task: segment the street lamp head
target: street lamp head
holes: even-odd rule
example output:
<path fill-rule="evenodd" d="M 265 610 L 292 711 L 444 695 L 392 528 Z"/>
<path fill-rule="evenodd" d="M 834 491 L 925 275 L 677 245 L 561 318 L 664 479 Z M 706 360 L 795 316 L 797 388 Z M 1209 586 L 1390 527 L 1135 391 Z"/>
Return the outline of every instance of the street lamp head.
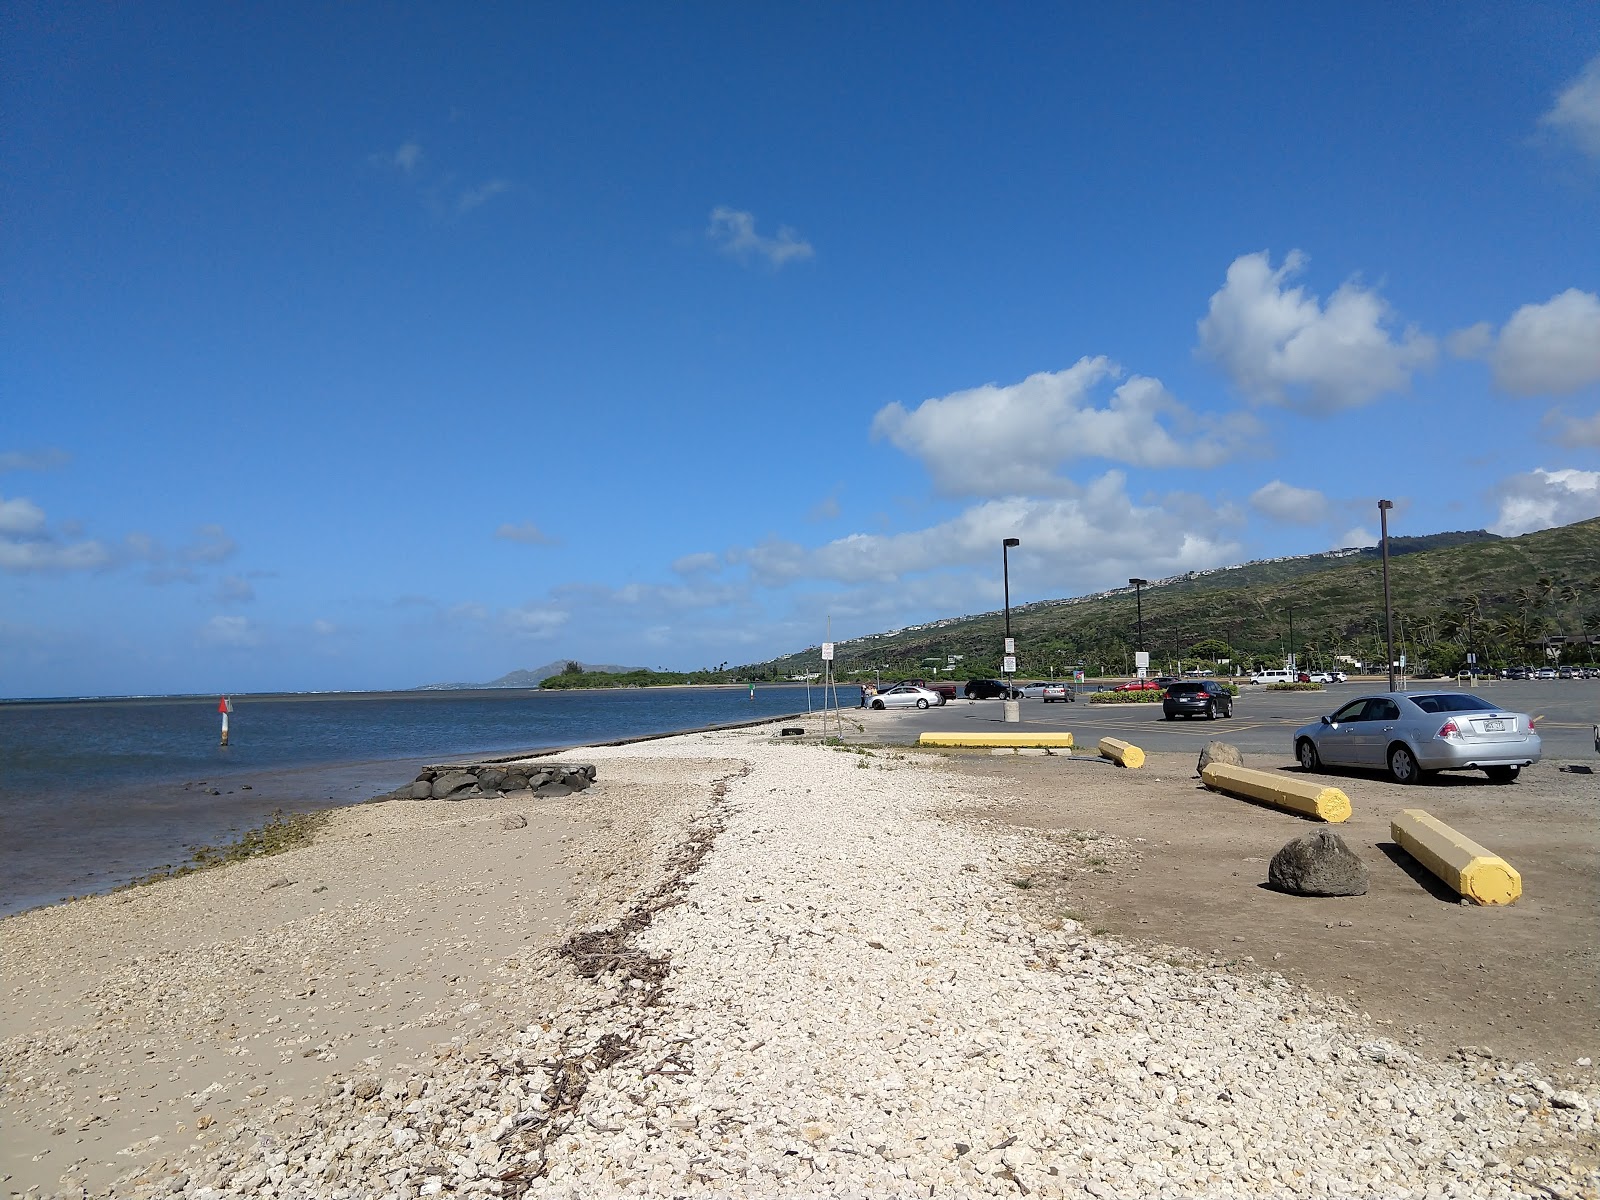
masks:
<path fill-rule="evenodd" d="M 1387 510 L 1391 509 L 1395 506 L 1392 501 L 1385 499 L 1380 499 L 1378 502 L 1378 506 L 1380 510 Z"/>
<path fill-rule="evenodd" d="M 1003 539 L 1003 547 L 1008 548 L 1020 546 L 1020 539 L 1013 537 L 1011 538 Z"/>
<path fill-rule="evenodd" d="M 1148 586 L 1150 582 L 1148 579 L 1134 577 L 1130 577 L 1128 581 L 1129 585 L 1137 587 Z"/>

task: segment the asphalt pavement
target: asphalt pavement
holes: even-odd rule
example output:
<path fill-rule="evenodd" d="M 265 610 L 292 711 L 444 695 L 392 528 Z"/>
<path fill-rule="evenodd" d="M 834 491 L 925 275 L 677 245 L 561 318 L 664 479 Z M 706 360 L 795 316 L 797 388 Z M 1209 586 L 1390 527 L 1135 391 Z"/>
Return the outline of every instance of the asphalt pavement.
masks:
<path fill-rule="evenodd" d="M 1294 760 L 1292 732 L 1358 697 L 1385 691 L 1386 681 L 1327 684 L 1321 692 L 1271 692 L 1258 685 L 1242 685 L 1231 718 L 1163 720 L 1160 704 L 1094 705 L 1082 698 L 1072 703 L 1021 700 L 1022 723 L 1031 730 L 1072 731 L 1079 746 L 1092 746 L 1107 735 L 1131 741 L 1148 752 L 1189 750 L 1196 754 L 1212 738 L 1224 740 L 1253 755 L 1281 755 L 1286 764 Z M 1413 681 L 1406 690 L 1412 695 L 1432 691 L 1466 691 L 1508 710 L 1533 714 L 1542 740 L 1544 760 L 1595 762 L 1594 727 L 1600 720 L 1600 680 L 1490 681 L 1470 690 L 1450 681 Z M 887 742 L 914 743 L 922 732 L 1002 731 L 1005 727 L 1001 700 L 970 701 L 962 698 L 925 711 L 910 709 L 869 715 L 867 732 Z"/>

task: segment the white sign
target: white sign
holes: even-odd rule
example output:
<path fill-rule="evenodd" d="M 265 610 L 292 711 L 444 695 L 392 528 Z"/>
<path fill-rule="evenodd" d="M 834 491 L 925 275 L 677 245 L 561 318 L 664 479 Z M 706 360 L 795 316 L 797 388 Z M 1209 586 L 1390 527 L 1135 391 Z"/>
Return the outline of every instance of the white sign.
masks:
<path fill-rule="evenodd" d="M 834 643 L 826 642 L 822 644 L 822 657 L 823 661 L 832 661 L 834 658 Z"/>
<path fill-rule="evenodd" d="M 1015 654 L 1016 650 L 1015 639 L 1010 637 L 1004 638 L 1004 653 L 1010 655 Z"/>
<path fill-rule="evenodd" d="M 1007 675 L 1014 674 L 1017 668 L 1015 655 L 1007 655 L 1003 660 L 1002 672 Z"/>
<path fill-rule="evenodd" d="M 1469 652 L 1467 655 L 1467 663 L 1475 665 L 1477 661 L 1477 655 L 1473 652 Z"/>
<path fill-rule="evenodd" d="M 1135 663 L 1141 678 L 1150 667 L 1150 656 L 1149 652 L 1139 651 L 1135 655 Z"/>

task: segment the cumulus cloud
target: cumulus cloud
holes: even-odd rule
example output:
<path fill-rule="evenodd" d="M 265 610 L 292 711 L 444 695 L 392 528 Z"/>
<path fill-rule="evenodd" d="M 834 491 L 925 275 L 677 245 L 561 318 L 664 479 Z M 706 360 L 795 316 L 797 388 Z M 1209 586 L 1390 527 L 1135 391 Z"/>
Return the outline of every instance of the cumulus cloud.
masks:
<path fill-rule="evenodd" d="M 499 526 L 494 536 L 499 539 L 530 545 L 556 545 L 556 540 L 545 533 L 532 521 L 524 521 L 519 524 L 504 523 Z"/>
<path fill-rule="evenodd" d="M 1226 518 L 1195 497 L 1169 496 L 1157 505 L 1135 505 L 1126 494 L 1124 475 L 1113 470 L 1069 495 L 1048 498 L 1008 497 L 983 501 L 945 522 L 924 529 L 889 535 L 855 533 L 811 550 L 777 538 L 736 552 L 733 557 L 749 566 L 753 580 L 765 586 L 782 586 L 804 577 L 853 584 L 887 584 L 933 570 L 992 563 L 1003 537 L 1019 537 L 1023 546 L 1011 555 L 1013 574 L 1020 558 L 1032 563 L 1032 577 L 1051 586 L 1101 586 L 1125 573 L 1132 559 L 1140 572 L 1168 574 L 1219 564 L 1239 549 L 1219 531 Z M 1118 546 L 1129 547 L 1119 559 Z"/>
<path fill-rule="evenodd" d="M 1146 467 L 1214 466 L 1237 453 L 1256 426 L 1244 413 L 1225 420 L 1198 417 L 1178 401 L 1156 379 L 1133 375 L 1114 389 L 1102 407 L 1091 394 L 1097 385 L 1122 375 L 1118 365 L 1103 357 L 1083 358 L 1063 371 L 1035 374 L 1010 386 L 991 384 L 927 400 L 909 411 L 895 402 L 876 413 L 871 432 L 924 462 L 939 489 L 949 494 L 1004 495 L 1025 492 L 1059 492 L 1072 486 L 1056 472 L 1067 460 L 1096 457 Z"/>
<path fill-rule="evenodd" d="M 774 270 L 789 262 L 813 258 L 814 250 L 810 243 L 800 238 L 793 228 L 781 225 L 775 237 L 757 234 L 753 214 L 720 206 L 712 210 L 707 236 L 720 251 L 743 262 L 756 258 L 765 260 Z"/>
<path fill-rule="evenodd" d="M 1497 333 L 1484 321 L 1451 335 L 1450 350 L 1459 357 L 1485 359 L 1490 363 L 1496 385 L 1509 394 L 1524 396 L 1569 394 L 1600 380 L 1600 296 L 1571 287 L 1541 304 L 1527 304 L 1520 307 Z"/>
<path fill-rule="evenodd" d="M 187 562 L 202 564 L 217 564 L 229 558 L 237 551 L 237 544 L 226 532 L 222 526 L 215 524 L 208 524 L 197 528 L 194 539 L 179 549 L 179 557 Z"/>
<path fill-rule="evenodd" d="M 256 597 L 255 589 L 249 580 L 239 575 L 227 575 L 217 582 L 215 597 L 221 603 L 229 604 L 252 602 Z"/>
<path fill-rule="evenodd" d="M 0 570 L 18 573 L 42 573 L 100 569 L 112 565 L 114 556 L 104 544 L 96 540 L 69 541 L 51 534 L 45 511 L 27 497 L 0 498 Z"/>
<path fill-rule="evenodd" d="M 481 206 L 498 195 L 510 190 L 512 186 L 510 182 L 502 179 L 491 179 L 483 184 L 463 190 L 456 199 L 456 215 L 463 215 Z"/>
<path fill-rule="evenodd" d="M 44 533 L 47 523 L 44 511 L 29 499 L 20 497 L 8 500 L 0 496 L 0 536 L 17 537 L 38 537 Z"/>
<path fill-rule="evenodd" d="M 23 470 L 42 471 L 58 468 L 70 461 L 70 456 L 55 447 L 37 451 L 14 451 L 0 452 L 0 473 Z"/>
<path fill-rule="evenodd" d="M 1600 159 L 1600 56 L 1596 56 L 1586 66 L 1574 81 L 1559 93 L 1553 107 L 1540 118 L 1540 124 L 1567 138 L 1583 153 L 1591 158 Z"/>
<path fill-rule="evenodd" d="M 1378 293 L 1351 280 L 1340 286 L 1324 304 L 1301 288 L 1285 285 L 1306 266 L 1307 258 L 1296 249 L 1274 270 L 1267 251 L 1241 256 L 1229 266 L 1224 286 L 1211 297 L 1208 313 L 1198 324 L 1201 351 L 1219 364 L 1246 397 L 1258 403 L 1288 406 L 1315 414 L 1364 405 L 1383 393 L 1407 390 L 1414 372 L 1433 363 L 1436 353 L 1434 340 L 1412 328 L 1393 334 L 1390 308 Z"/>
<path fill-rule="evenodd" d="M 1324 494 L 1317 490 L 1300 488 L 1276 479 L 1251 494 L 1250 502 L 1258 511 L 1273 519 L 1295 524 L 1313 524 L 1325 519 L 1329 511 L 1329 504 Z"/>
<path fill-rule="evenodd" d="M 1357 526 L 1346 531 L 1335 543 L 1331 549 L 1342 549 L 1354 547 L 1362 548 L 1377 545 L 1380 539 L 1378 535 L 1363 527 Z"/>
<path fill-rule="evenodd" d="M 419 143 L 408 140 L 392 151 L 376 153 L 369 156 L 368 161 L 374 166 L 398 170 L 407 175 L 414 174 L 423 162 L 423 150 Z"/>
<path fill-rule="evenodd" d="M 211 618 L 200 630 L 199 639 L 204 644 L 223 647 L 254 647 L 261 643 L 260 631 L 246 617 L 217 615 Z"/>
<path fill-rule="evenodd" d="M 1600 447 L 1600 411 L 1585 417 L 1571 416 L 1557 408 L 1546 414 L 1543 424 L 1552 431 L 1551 438 L 1559 445 L 1567 448 L 1588 447 Z"/>
<path fill-rule="evenodd" d="M 1538 468 L 1530 472 L 1509 477 L 1499 485 L 1499 513 L 1496 522 L 1489 526 L 1489 531 L 1504 536 L 1512 536 L 1568 524 L 1600 515 L 1600 472 L 1573 469 L 1549 470 Z"/>
<path fill-rule="evenodd" d="M 570 614 L 563 610 L 541 604 L 506 609 L 501 616 L 501 622 L 508 631 L 518 636 L 535 639 L 549 637 L 568 622 Z"/>
<path fill-rule="evenodd" d="M 719 556 L 710 552 L 699 552 L 683 556 L 673 561 L 670 567 L 674 572 L 683 576 L 710 573 L 720 570 L 722 564 Z"/>

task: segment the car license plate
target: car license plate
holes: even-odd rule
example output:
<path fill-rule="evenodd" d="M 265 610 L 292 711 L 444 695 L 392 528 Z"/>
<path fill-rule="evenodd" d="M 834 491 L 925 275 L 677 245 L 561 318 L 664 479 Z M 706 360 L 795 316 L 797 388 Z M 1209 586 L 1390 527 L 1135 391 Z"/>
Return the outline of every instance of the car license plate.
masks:
<path fill-rule="evenodd" d="M 1504 731 L 1506 727 L 1506 723 L 1502 720 L 1488 720 L 1483 723 L 1483 727 L 1486 732 L 1497 732 Z"/>

